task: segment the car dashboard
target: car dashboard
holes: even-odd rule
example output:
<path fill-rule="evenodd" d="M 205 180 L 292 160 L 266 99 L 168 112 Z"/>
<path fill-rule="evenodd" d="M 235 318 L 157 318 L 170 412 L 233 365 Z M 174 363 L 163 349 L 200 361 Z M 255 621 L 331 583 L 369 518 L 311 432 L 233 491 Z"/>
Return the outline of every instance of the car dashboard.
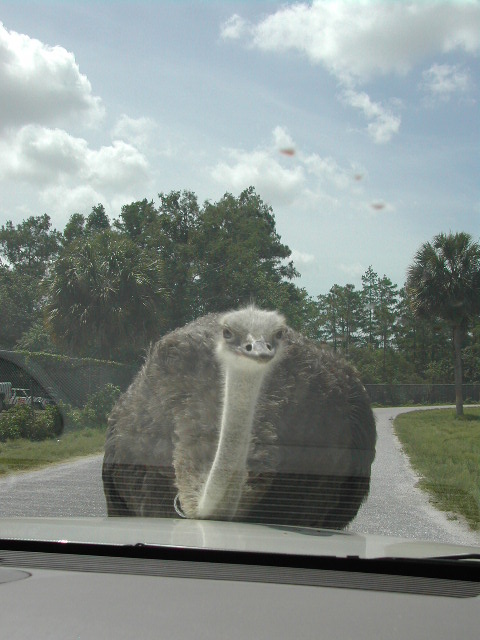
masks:
<path fill-rule="evenodd" d="M 423 546 L 399 540 L 380 541 L 353 534 L 238 525 L 232 523 L 148 522 L 151 537 L 156 525 L 163 536 L 164 544 L 134 542 L 140 523 L 118 522 L 122 535 L 131 530 L 129 543 L 106 542 L 116 523 L 106 522 L 103 533 L 94 543 L 83 541 L 93 522 L 74 538 L 75 522 L 66 523 L 70 539 L 56 539 L 44 529 L 43 540 L 20 538 L 21 522 L 13 519 L 5 524 L 0 547 L 0 570 L 2 625 L 3 637 L 47 639 L 74 638 L 291 638 L 298 635 L 329 640 L 335 638 L 477 638 L 480 619 L 480 566 L 471 549 L 427 543 Z M 199 524 L 205 543 L 192 546 L 184 543 L 199 533 Z M 405 553 L 411 545 L 411 557 L 373 556 L 377 553 Z M 231 527 L 233 550 L 222 542 Z M 314 544 L 320 553 L 315 556 L 304 551 Z M 335 556 L 322 553 L 329 546 L 337 551 Z M 289 554 L 283 547 L 296 542 Z M 36 535 L 47 525 L 39 522 Z M 430 557 L 421 557 L 429 547 Z M 35 531 L 35 523 L 30 522 L 30 531 Z"/>

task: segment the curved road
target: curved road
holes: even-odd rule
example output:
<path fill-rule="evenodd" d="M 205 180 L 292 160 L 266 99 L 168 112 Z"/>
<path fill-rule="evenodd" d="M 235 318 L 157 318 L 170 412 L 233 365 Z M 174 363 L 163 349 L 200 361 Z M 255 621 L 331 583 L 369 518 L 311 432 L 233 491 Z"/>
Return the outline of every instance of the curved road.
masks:
<path fill-rule="evenodd" d="M 417 479 L 393 432 L 392 421 L 396 415 L 411 410 L 404 408 L 375 409 L 378 436 L 376 457 L 372 470 L 371 493 L 348 530 L 361 533 L 380 534 L 436 541 L 480 545 L 480 535 L 469 531 L 461 522 L 447 519 L 447 515 L 434 509 L 429 503 L 426 494 L 416 488 Z M 106 516 L 106 509 L 101 480 L 102 456 L 97 455 L 34 472 L 12 475 L 0 481 L 0 517 L 19 516 L 64 517 L 91 516 Z"/>
<path fill-rule="evenodd" d="M 436 509 L 430 504 L 427 494 L 416 487 L 419 478 L 411 468 L 409 461 L 393 431 L 393 420 L 399 414 L 412 411 L 412 408 L 383 408 L 374 410 L 377 424 L 377 439 L 376 456 L 372 469 L 371 489 L 367 501 L 363 504 L 348 530 L 359 532 L 454 543 L 480 545 L 480 534 L 470 531 L 467 525 L 457 520 L 448 519 L 447 514 Z M 440 407 L 425 407 L 424 409 Z"/>

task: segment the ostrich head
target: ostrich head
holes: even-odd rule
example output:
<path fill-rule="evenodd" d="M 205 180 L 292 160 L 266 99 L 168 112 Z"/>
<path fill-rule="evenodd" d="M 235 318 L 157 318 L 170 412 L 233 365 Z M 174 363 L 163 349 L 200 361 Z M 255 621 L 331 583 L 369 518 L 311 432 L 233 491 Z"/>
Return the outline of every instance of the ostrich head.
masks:
<path fill-rule="evenodd" d="M 225 314 L 220 320 L 221 335 L 217 344 L 217 357 L 226 367 L 253 373 L 266 373 L 272 364 L 280 359 L 283 348 L 283 341 L 286 331 L 286 325 L 284 317 L 275 311 L 265 311 L 252 306 Z"/>

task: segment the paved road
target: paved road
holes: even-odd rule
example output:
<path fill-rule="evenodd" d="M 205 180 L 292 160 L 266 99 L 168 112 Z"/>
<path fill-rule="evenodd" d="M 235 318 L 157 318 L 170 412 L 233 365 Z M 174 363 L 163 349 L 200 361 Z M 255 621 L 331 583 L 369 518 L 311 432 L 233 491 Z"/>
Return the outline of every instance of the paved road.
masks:
<path fill-rule="evenodd" d="M 375 409 L 378 435 L 377 452 L 372 471 L 371 491 L 369 497 L 350 526 L 350 530 L 365 533 L 374 533 L 412 538 L 480 545 L 480 535 L 471 532 L 459 522 L 449 520 L 445 514 L 434 509 L 429 503 L 425 494 L 415 487 L 418 479 L 413 472 L 392 430 L 392 420 L 396 415 L 409 409 Z M 0 516 L 36 516 L 49 517 L 106 516 L 106 510 L 101 481 L 101 468 L 102 456 L 92 456 L 72 463 L 61 464 L 44 470 L 10 476 L 0 481 Z"/>
<path fill-rule="evenodd" d="M 457 521 L 449 520 L 446 514 L 433 508 L 424 492 L 417 488 L 418 477 L 412 469 L 393 431 L 393 421 L 396 416 L 411 410 L 407 408 L 383 408 L 374 410 L 377 423 L 377 443 L 376 456 L 372 469 L 371 489 L 368 499 L 360 509 L 355 519 L 350 526 L 350 530 L 358 532 L 446 542 L 480 545 L 480 534 L 471 532 L 467 526 Z"/>
<path fill-rule="evenodd" d="M 0 480 L 0 516 L 61 517 L 106 516 L 106 508 L 101 479 L 102 455 L 97 455 L 81 459 L 77 461 L 55 465 L 39 471 L 25 473 L 13 474 L 4 479 Z"/>

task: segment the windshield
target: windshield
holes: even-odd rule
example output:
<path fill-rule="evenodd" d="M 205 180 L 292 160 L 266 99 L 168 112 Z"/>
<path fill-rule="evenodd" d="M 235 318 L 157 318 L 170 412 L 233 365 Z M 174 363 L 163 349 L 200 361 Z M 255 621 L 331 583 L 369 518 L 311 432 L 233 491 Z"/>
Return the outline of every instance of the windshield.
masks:
<path fill-rule="evenodd" d="M 298 549 L 292 532 L 308 534 L 307 552 L 338 553 L 336 531 L 358 549 L 356 534 L 477 546 L 480 542 L 480 381 L 479 98 L 480 4 L 477 0 L 453 2 L 362 2 L 315 0 L 308 2 L 5 2 L 0 13 L 0 528 L 12 518 L 88 518 L 89 533 L 106 521 L 118 540 L 151 542 L 157 519 L 166 519 L 168 545 L 175 530 L 193 541 L 222 539 L 223 547 L 242 548 L 241 535 Z M 134 537 L 124 520 L 136 522 Z"/>

